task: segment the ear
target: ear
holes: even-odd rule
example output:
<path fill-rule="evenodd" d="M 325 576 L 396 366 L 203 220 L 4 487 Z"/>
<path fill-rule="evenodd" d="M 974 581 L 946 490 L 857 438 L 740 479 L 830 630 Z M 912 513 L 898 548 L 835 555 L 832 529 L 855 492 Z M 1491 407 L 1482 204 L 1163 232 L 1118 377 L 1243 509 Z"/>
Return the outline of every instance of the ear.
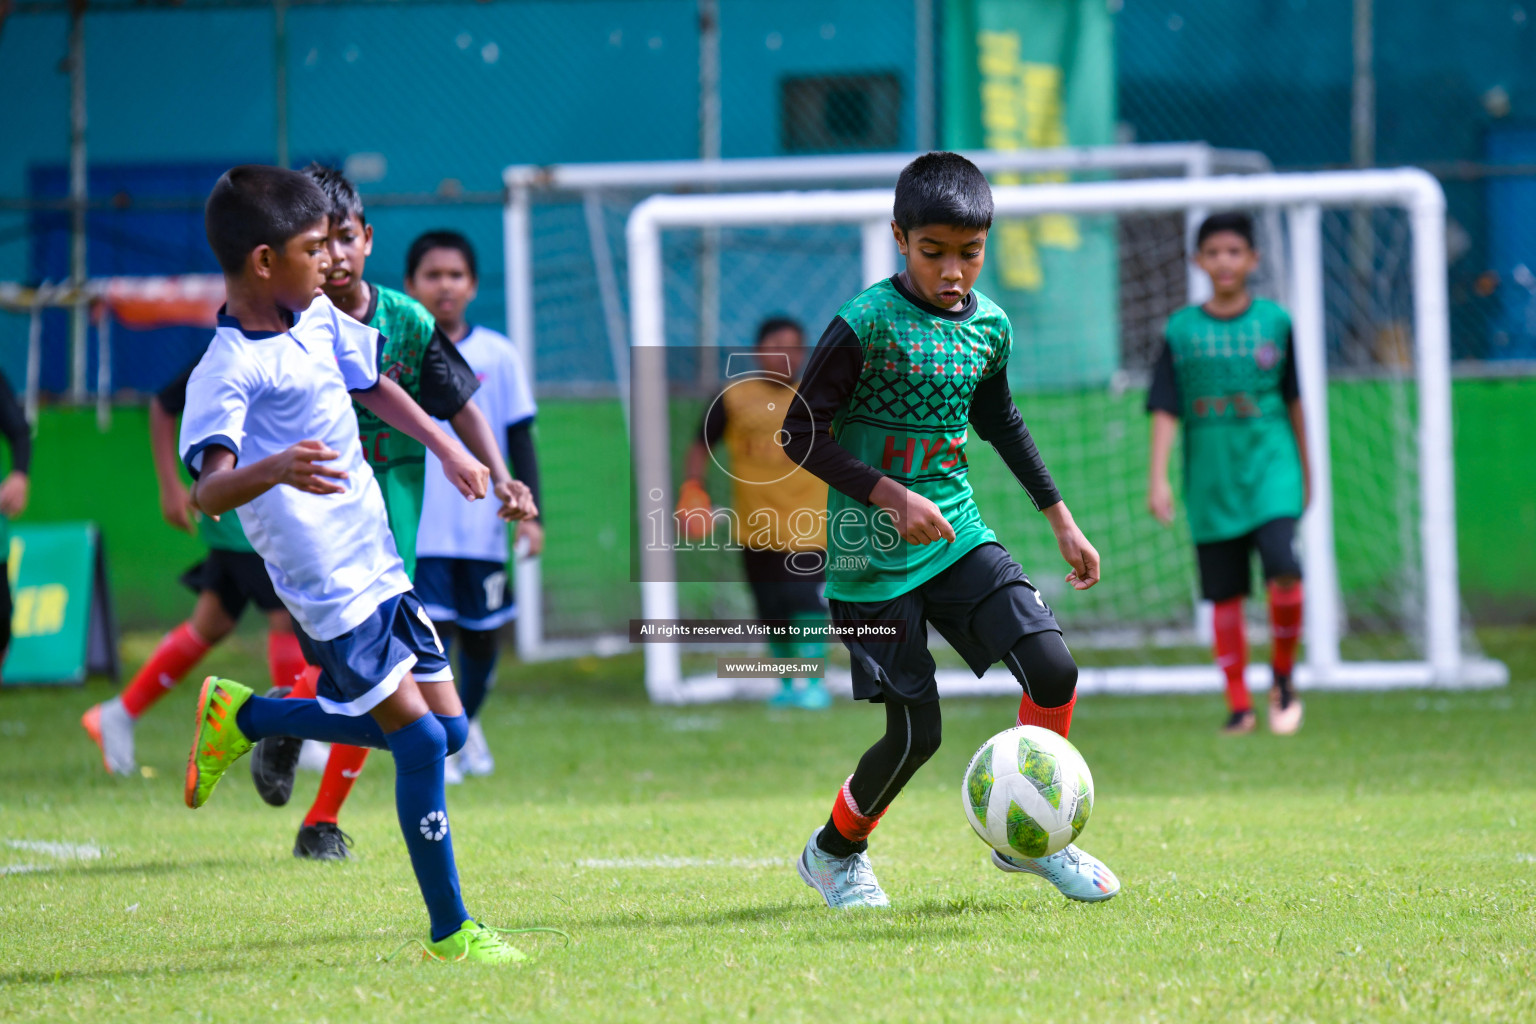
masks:
<path fill-rule="evenodd" d="M 893 219 L 890 226 L 900 254 L 904 256 L 908 255 L 908 246 L 906 234 Z"/>
<path fill-rule="evenodd" d="M 469 279 L 469 288 L 466 300 L 466 305 L 472 302 L 477 298 L 478 292 L 478 277 L 471 275 Z"/>
<path fill-rule="evenodd" d="M 364 256 L 371 256 L 372 252 L 374 232 L 372 224 L 365 224 L 363 232 L 363 248 Z"/>
<path fill-rule="evenodd" d="M 249 266 L 254 275 L 259 278 L 266 279 L 271 278 L 276 258 L 276 250 L 268 244 L 261 244 L 254 249 L 249 258 Z"/>

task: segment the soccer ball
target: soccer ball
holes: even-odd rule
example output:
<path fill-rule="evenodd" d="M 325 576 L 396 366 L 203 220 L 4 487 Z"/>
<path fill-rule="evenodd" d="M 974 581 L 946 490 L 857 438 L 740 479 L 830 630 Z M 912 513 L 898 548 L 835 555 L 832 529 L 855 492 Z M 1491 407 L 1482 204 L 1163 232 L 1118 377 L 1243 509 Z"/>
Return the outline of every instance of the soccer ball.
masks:
<path fill-rule="evenodd" d="M 967 820 L 985 843 L 1007 856 L 1037 858 L 1054 854 L 1076 839 L 1086 825 L 1093 806 L 1094 790 L 1091 772 L 1076 748 L 1062 736 L 1038 726 L 1019 726 L 1000 733 L 985 742 L 972 758 L 964 776 L 962 799 Z"/>

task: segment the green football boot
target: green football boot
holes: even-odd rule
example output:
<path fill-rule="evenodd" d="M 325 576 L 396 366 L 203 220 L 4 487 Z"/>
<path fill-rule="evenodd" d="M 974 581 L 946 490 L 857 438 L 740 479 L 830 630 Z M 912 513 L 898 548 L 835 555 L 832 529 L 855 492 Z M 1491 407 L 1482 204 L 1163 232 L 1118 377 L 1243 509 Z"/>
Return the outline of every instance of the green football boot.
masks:
<path fill-rule="evenodd" d="M 489 927 L 472 920 L 466 920 L 460 929 L 442 940 L 423 945 L 426 957 L 445 962 L 473 962 L 493 964 L 519 963 L 528 959 L 527 955 L 504 940 L 498 929 Z"/>
<path fill-rule="evenodd" d="M 236 723 L 237 711 L 253 696 L 253 691 L 239 683 L 210 675 L 204 680 L 199 697 L 194 741 L 188 758 L 185 783 L 185 802 L 189 808 L 197 809 L 207 802 L 219 780 L 230 766 L 253 747 L 254 743 L 241 732 Z"/>

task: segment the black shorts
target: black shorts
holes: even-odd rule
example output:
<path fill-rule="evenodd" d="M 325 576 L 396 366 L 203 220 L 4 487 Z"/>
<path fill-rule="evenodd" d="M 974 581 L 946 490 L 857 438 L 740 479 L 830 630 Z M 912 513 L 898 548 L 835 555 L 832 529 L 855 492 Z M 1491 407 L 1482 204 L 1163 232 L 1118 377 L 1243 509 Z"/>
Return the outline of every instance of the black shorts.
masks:
<path fill-rule="evenodd" d="M 8 570 L 8 565 L 6 561 L 0 561 L 0 654 L 4 653 L 9 644 L 11 637 L 11 628 L 13 609 Z"/>
<path fill-rule="evenodd" d="M 262 558 L 256 553 L 211 548 L 206 559 L 185 572 L 180 578 L 181 582 L 196 593 L 211 591 L 215 593 L 224 611 L 231 619 L 238 620 L 249 602 L 253 603 L 263 612 L 277 611 L 285 607 L 277 595 Z"/>
<path fill-rule="evenodd" d="M 965 554 L 957 563 L 911 590 L 887 602 L 830 601 L 833 622 L 863 620 L 902 620 L 907 623 L 905 639 L 891 643 L 845 642 L 851 654 L 854 698 L 916 706 L 938 700 L 934 661 L 927 647 L 927 628 L 930 623 L 952 645 L 978 677 L 1002 658 L 1024 635 L 1061 630 L 1053 614 L 1016 562 L 999 543 L 986 543 Z"/>
<path fill-rule="evenodd" d="M 748 582 L 753 591 L 759 618 L 773 620 L 812 616 L 824 618 L 827 612 L 825 596 L 825 551 L 786 552 L 746 549 L 742 552 Z"/>
<path fill-rule="evenodd" d="M 1266 581 L 1289 576 L 1301 578 L 1301 566 L 1296 553 L 1295 536 L 1296 518 L 1282 517 L 1267 522 L 1245 535 L 1232 539 L 1196 545 L 1203 599 L 1219 602 L 1249 595 L 1252 590 L 1251 555 L 1257 550 Z"/>

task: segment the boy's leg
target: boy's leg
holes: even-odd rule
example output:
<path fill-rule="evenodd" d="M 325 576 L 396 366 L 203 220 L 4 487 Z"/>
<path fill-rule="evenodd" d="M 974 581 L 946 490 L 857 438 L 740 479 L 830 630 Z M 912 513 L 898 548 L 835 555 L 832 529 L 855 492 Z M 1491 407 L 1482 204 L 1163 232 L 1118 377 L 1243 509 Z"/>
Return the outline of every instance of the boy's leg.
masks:
<path fill-rule="evenodd" d="M 1075 662 L 1060 633 L 1050 630 L 1023 635 L 1004 656 L 1003 661 L 1021 685 L 1023 691 L 1016 724 L 1044 727 L 1064 737 L 1068 737 L 1075 703 L 1075 688 L 1078 672 Z"/>
<path fill-rule="evenodd" d="M 459 692 L 465 715 L 472 720 L 477 717 L 487 695 L 494 675 L 498 655 L 497 634 L 495 630 L 476 630 L 460 626 L 458 630 L 460 643 L 458 682 Z"/>
<path fill-rule="evenodd" d="M 1283 518 L 1266 523 L 1254 533 L 1267 585 L 1272 647 L 1271 661 L 1273 682 L 1269 698 L 1269 724 L 1272 732 L 1291 735 L 1299 729 L 1302 717 L 1301 703 L 1295 694 L 1292 678 L 1303 622 L 1303 589 L 1300 563 L 1295 550 L 1295 519 Z"/>
<path fill-rule="evenodd" d="M 1203 597 L 1213 603 L 1214 655 L 1217 666 L 1223 672 L 1229 715 L 1223 731 L 1231 735 L 1251 732 L 1255 721 L 1246 681 L 1248 654 L 1243 613 L 1243 599 L 1251 591 L 1251 536 L 1196 545 Z"/>
<path fill-rule="evenodd" d="M 292 686 L 308 666 L 293 627 L 291 617 L 286 610 L 268 612 L 267 652 L 271 677 L 274 686 Z"/>
<path fill-rule="evenodd" d="M 832 856 L 842 858 L 867 849 L 867 839 L 887 809 L 918 769 L 936 753 L 942 741 L 942 722 L 939 702 L 935 700 L 918 706 L 885 703 L 886 731 L 862 756 L 855 771 L 845 782 L 834 802 L 832 812 L 818 839 L 818 846 Z"/>
<path fill-rule="evenodd" d="M 82 726 L 101 749 L 106 770 L 115 774 L 128 775 L 135 772 L 134 721 L 166 694 L 206 655 L 207 651 L 230 633 L 235 627 L 243 602 L 231 613 L 225 606 L 226 599 L 211 589 L 200 593 L 191 617 L 164 636 L 149 658 L 117 697 L 92 707 L 81 717 Z"/>

